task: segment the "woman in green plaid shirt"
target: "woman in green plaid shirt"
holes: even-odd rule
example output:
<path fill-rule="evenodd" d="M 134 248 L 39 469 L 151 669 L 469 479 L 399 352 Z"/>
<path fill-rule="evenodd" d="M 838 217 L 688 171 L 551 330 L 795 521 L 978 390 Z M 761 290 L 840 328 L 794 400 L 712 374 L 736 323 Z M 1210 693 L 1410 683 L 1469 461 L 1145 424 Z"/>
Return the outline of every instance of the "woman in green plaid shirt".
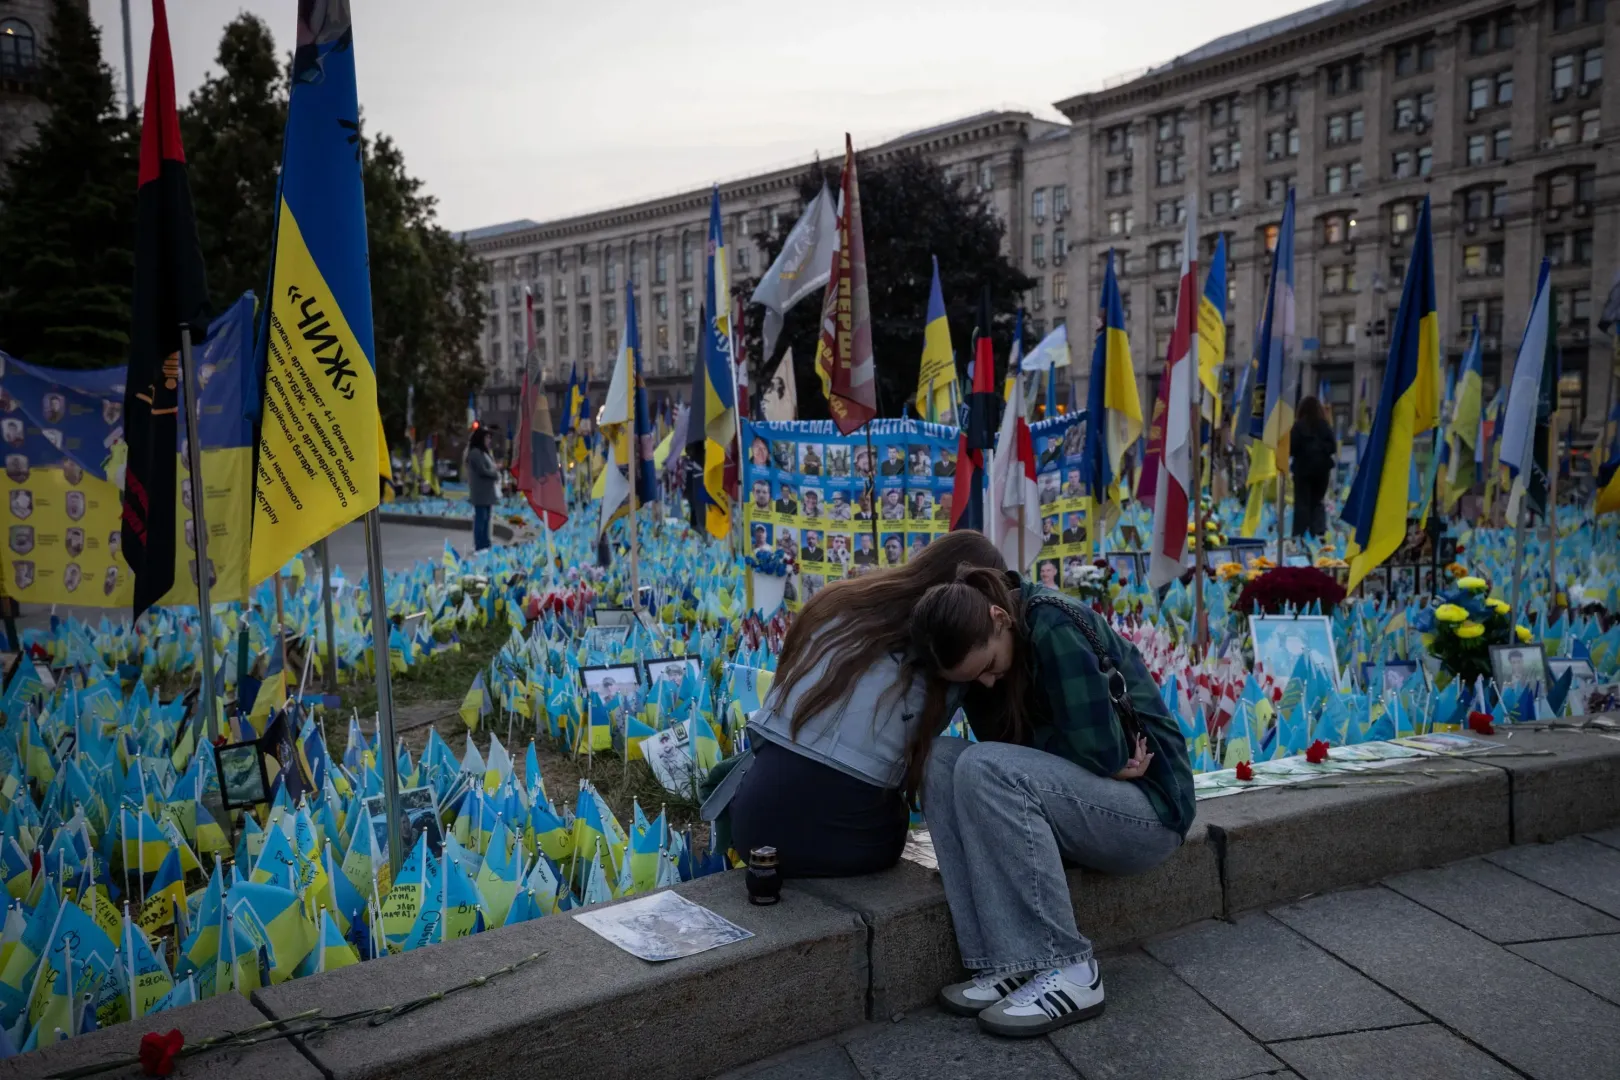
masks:
<path fill-rule="evenodd" d="M 942 989 L 941 1001 L 951 1011 L 977 1016 L 983 1029 L 1002 1035 L 1031 1037 L 1101 1013 L 1105 997 L 1090 943 L 1076 926 L 1063 863 L 1114 874 L 1142 873 L 1164 861 L 1181 843 L 1195 816 L 1192 774 L 1183 737 L 1138 653 L 1097 614 L 1060 594 L 1009 573 L 963 566 L 956 581 L 931 588 L 912 610 L 913 661 L 939 683 L 965 685 L 964 710 L 978 742 L 943 737 L 913 744 L 909 772 L 921 781 L 923 804 L 965 967 L 978 973 L 973 980 Z"/>

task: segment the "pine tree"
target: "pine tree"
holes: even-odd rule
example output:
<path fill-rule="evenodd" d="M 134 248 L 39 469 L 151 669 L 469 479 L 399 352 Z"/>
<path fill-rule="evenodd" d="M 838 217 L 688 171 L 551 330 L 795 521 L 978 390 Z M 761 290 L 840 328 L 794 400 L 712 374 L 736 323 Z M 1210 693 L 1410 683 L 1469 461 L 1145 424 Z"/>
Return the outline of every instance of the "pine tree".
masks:
<path fill-rule="evenodd" d="M 212 308 L 218 314 L 246 291 L 262 292 L 266 281 L 275 207 L 276 181 L 287 114 L 287 76 L 285 59 L 277 56 L 274 39 L 267 25 L 255 15 L 243 13 L 226 26 L 216 56 L 219 69 L 193 92 L 180 118 L 200 239 L 208 271 Z"/>
<path fill-rule="evenodd" d="M 50 113 L 29 144 L 11 162 L 0 196 L 0 348 L 24 360 L 49 366 L 84 369 L 125 363 L 131 314 L 138 137 L 137 126 L 118 109 L 111 72 L 101 59 L 100 34 L 81 3 L 55 0 L 51 35 L 44 53 L 39 87 Z"/>

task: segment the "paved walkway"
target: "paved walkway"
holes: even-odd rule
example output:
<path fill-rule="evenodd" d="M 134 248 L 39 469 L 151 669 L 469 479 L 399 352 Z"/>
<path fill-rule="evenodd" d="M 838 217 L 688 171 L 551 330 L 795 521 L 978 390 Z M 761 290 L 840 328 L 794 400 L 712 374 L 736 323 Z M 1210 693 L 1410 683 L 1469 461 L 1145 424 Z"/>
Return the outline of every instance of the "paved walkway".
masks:
<path fill-rule="evenodd" d="M 932 1010 L 864 1028 L 727 1075 L 727 1080 L 1006 1080 L 1017 1077 L 1099 1080 L 1244 1080 L 1255 1076 L 1317 1080 L 1613 1080 L 1620 1077 L 1620 832 L 1619 828 L 1546 845 L 1521 846 L 1444 867 L 1404 874 L 1372 887 L 1320 895 L 1235 919 L 1200 923 L 1132 950 L 1100 957 L 1107 995 L 1106 1014 L 1037 1040 L 1009 1041 L 980 1034 L 975 1023 Z M 1444 828 L 1444 822 L 1417 822 L 1413 828 Z M 792 993 L 789 987 L 761 988 L 762 993 Z"/>

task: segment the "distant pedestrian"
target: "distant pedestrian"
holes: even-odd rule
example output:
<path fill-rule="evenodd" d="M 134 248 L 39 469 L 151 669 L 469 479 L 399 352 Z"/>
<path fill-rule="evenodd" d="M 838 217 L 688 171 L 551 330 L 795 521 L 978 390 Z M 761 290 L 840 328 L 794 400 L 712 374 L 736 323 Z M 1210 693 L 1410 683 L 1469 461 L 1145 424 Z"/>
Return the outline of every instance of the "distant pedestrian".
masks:
<path fill-rule="evenodd" d="M 475 550 L 481 551 L 491 547 L 490 526 L 492 509 L 497 500 L 498 471 L 488 449 L 488 435 L 482 427 L 474 431 L 469 441 L 466 457 L 466 470 L 469 487 L 469 500 L 474 509 L 473 533 Z"/>
<path fill-rule="evenodd" d="M 1291 472 L 1294 480 L 1295 498 L 1292 536 L 1299 537 L 1308 534 L 1321 539 L 1327 532 L 1324 502 L 1338 453 L 1337 437 L 1319 400 L 1313 396 L 1307 396 L 1300 403 L 1298 416 L 1290 431 Z"/>

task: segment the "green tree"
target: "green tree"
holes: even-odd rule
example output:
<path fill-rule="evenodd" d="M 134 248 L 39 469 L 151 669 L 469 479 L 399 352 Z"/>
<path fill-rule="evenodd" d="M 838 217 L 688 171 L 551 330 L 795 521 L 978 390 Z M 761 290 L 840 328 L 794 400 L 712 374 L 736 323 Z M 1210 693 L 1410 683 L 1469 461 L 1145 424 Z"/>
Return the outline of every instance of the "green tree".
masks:
<path fill-rule="evenodd" d="M 111 72 L 101 59 L 100 34 L 81 3 L 56 0 L 52 14 L 52 31 L 40 74 L 40 93 L 50 112 L 30 143 L 15 156 L 0 190 L 0 348 L 35 364 L 80 369 L 126 363 L 131 315 L 138 138 L 135 126 L 117 107 Z"/>
<path fill-rule="evenodd" d="M 263 292 L 267 276 L 278 168 L 287 113 L 287 59 L 277 57 L 274 40 L 267 25 L 255 15 L 243 13 L 225 27 L 216 58 L 220 71 L 213 73 L 193 93 L 180 116 L 200 239 L 208 272 L 211 306 L 218 314 L 246 291 Z"/>
<path fill-rule="evenodd" d="M 932 268 L 931 256 L 937 256 L 959 377 L 965 373 L 982 293 L 989 287 L 999 377 L 1010 349 L 1014 316 L 1022 294 L 1035 283 L 1015 267 L 1000 250 L 1005 228 L 980 196 L 952 180 L 943 168 L 915 152 L 906 152 L 877 165 L 858 155 L 858 171 L 878 384 L 879 415 L 896 417 L 915 396 Z M 786 348 L 792 346 L 801 418 L 827 418 L 827 406 L 813 365 L 820 324 L 820 295 L 806 298 L 788 314 L 774 356 L 762 357 L 763 308 L 750 304 L 745 317 L 745 347 L 750 366 L 750 385 L 761 388 Z M 801 202 L 807 204 L 826 182 L 836 194 L 843 169 L 817 163 L 798 184 Z M 779 253 L 797 216 L 784 216 L 777 234 L 759 233 L 754 239 L 764 250 L 767 268 Z M 752 295 L 754 279 L 734 289 L 737 295 Z"/>
<path fill-rule="evenodd" d="M 480 340 L 485 313 L 484 269 L 467 247 L 436 223 L 436 199 L 422 192 L 422 182 L 408 173 L 400 147 L 385 135 L 366 140 L 364 167 L 379 403 L 391 443 L 398 441 L 404 433 L 407 387 L 415 386 L 415 422 L 419 433 L 456 430 L 463 419 L 466 400 L 485 380 L 485 366 Z"/>

